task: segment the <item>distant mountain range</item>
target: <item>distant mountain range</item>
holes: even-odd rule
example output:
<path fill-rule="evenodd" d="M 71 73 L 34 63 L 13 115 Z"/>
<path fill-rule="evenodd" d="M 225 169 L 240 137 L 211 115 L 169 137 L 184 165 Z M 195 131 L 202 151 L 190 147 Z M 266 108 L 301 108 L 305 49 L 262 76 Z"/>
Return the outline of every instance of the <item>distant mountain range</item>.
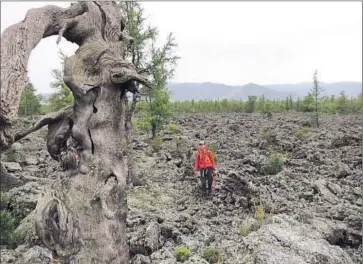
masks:
<path fill-rule="evenodd" d="M 239 100 L 248 100 L 248 96 L 254 95 L 259 96 L 264 95 L 266 99 L 284 99 L 291 95 L 293 98 L 302 97 L 308 94 L 313 84 L 311 83 L 285 84 L 261 85 L 250 83 L 245 85 L 237 86 L 206 82 L 207 83 L 168 83 L 168 89 L 173 93 L 171 98 L 173 101 L 196 100 L 220 99 Z M 347 96 L 354 97 L 362 92 L 362 82 L 338 82 L 336 83 L 322 83 L 320 84 L 324 91 L 324 95 L 338 95 L 343 90 Z"/>
<path fill-rule="evenodd" d="M 264 95 L 266 99 L 284 99 L 290 95 L 295 99 L 298 97 L 302 97 L 308 94 L 313 84 L 311 83 L 284 84 L 262 85 L 251 83 L 244 85 L 236 86 L 207 82 L 203 83 L 168 83 L 168 89 L 172 92 L 171 101 L 198 100 L 206 100 L 210 99 L 214 100 L 218 99 L 239 100 L 248 100 L 248 96 L 254 95 L 259 96 Z M 347 96 L 352 97 L 359 95 L 362 91 L 362 82 L 337 82 L 335 83 L 322 83 L 320 84 L 324 91 L 324 95 L 338 95 L 343 90 Z M 51 93 L 42 94 L 46 100 L 50 97 Z"/>

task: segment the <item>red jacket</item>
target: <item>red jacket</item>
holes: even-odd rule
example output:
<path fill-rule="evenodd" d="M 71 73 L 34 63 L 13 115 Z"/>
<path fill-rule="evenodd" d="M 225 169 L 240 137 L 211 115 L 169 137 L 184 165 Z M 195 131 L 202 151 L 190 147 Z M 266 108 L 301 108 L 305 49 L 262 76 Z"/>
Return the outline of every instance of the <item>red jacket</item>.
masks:
<path fill-rule="evenodd" d="M 200 147 L 195 155 L 194 168 L 195 171 L 202 169 L 210 168 L 210 167 L 214 169 L 215 171 L 216 167 L 215 158 L 213 152 L 209 150 L 207 146 L 204 145 Z M 201 159 L 203 152 L 203 150 L 209 158 L 210 159 L 206 159 L 205 158 L 204 163 Z"/>

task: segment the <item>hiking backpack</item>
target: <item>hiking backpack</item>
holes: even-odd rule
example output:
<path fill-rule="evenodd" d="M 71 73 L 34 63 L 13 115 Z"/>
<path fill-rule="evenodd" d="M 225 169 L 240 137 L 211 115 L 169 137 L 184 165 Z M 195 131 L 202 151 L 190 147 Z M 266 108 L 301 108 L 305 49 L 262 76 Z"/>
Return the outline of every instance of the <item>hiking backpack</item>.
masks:
<path fill-rule="evenodd" d="M 201 147 L 198 153 L 198 158 L 199 156 L 198 163 L 198 167 L 201 168 L 207 168 L 205 167 L 210 166 L 214 163 L 212 163 L 211 152 L 206 146 L 202 147 Z"/>

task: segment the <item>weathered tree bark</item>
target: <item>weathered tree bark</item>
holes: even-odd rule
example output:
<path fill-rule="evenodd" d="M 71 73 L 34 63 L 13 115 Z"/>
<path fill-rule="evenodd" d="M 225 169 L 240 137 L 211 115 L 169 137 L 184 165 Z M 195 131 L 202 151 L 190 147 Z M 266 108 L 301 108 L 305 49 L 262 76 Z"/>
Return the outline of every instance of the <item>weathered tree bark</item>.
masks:
<path fill-rule="evenodd" d="M 147 86 L 152 86 L 138 71 L 132 64 L 124 60 L 123 54 L 129 38 L 122 33 L 123 24 L 119 7 L 113 2 L 79 2 L 66 9 L 50 6 L 29 11 L 24 21 L 6 30 L 6 38 L 1 40 L 6 46 L 5 50 L 7 60 L 11 61 L 13 56 L 17 62 L 11 62 L 12 67 L 7 67 L 1 74 L 14 76 L 5 80 L 4 101 L 9 99 L 15 105 L 21 89 L 26 83 L 26 68 L 29 54 L 42 37 L 58 34 L 66 39 L 79 45 L 75 55 L 67 59 L 64 66 L 64 81 L 72 91 L 75 101 L 72 111 L 66 109 L 52 115 L 34 124 L 30 129 L 11 138 L 16 140 L 48 123 L 48 132 L 47 147 L 52 157 L 60 162 L 65 172 L 41 194 L 36 209 L 36 227 L 37 233 L 43 244 L 54 252 L 54 256 L 62 263 L 128 263 L 128 250 L 125 224 L 127 215 L 126 182 L 124 159 L 127 154 L 128 141 L 125 130 L 125 96 L 127 91 L 135 92 L 135 81 Z M 9 104 L 2 105 L 1 122 L 8 124 L 16 112 Z M 14 50 L 10 43 L 10 36 L 18 38 L 20 44 Z M 38 32 L 29 34 L 31 30 Z M 2 58 L 2 65 L 6 63 Z"/>
<path fill-rule="evenodd" d="M 43 8 L 37 8 L 29 10 L 25 18 L 22 22 L 13 25 L 4 30 L 1 37 L 1 76 L 0 105 L 0 144 L 4 145 L 3 148 L 12 143 L 12 138 L 6 133 L 6 129 L 17 116 L 18 107 L 20 99 L 21 93 L 25 88 L 28 83 L 27 68 L 29 57 L 31 52 L 42 39 L 46 37 L 58 34 L 67 21 L 73 21 L 73 19 L 82 15 L 87 11 L 87 6 L 84 2 L 67 8 L 62 8 L 55 6 L 47 6 Z"/>

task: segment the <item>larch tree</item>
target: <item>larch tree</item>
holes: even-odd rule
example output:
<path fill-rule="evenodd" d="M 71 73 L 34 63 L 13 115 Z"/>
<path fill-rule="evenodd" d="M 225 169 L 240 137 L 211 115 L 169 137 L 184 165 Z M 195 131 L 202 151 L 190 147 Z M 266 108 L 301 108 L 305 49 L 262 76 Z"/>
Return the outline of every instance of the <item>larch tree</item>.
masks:
<path fill-rule="evenodd" d="M 143 103 L 142 112 L 144 123 L 154 129 L 152 134 L 155 136 L 156 128 L 160 125 L 162 118 L 167 116 L 169 112 L 167 107 L 163 108 L 159 105 L 168 106 L 169 99 L 169 95 L 166 90 L 167 81 L 173 76 L 175 65 L 179 57 L 176 56 L 174 48 L 177 46 L 175 40 L 171 34 L 168 37 L 166 44 L 161 48 L 157 48 L 155 44 L 159 32 L 156 26 L 147 24 L 147 20 L 144 10 L 139 2 L 131 1 L 120 1 L 119 5 L 125 21 L 125 33 L 132 38 L 132 41 L 126 50 L 125 57 L 133 63 L 138 68 L 143 69 L 142 73 L 148 76 L 152 81 L 156 88 L 151 90 L 139 83 L 135 83 L 138 92 L 133 93 L 131 101 L 125 100 L 126 106 L 125 127 L 128 150 L 127 165 L 128 163 L 128 184 L 136 183 L 134 154 L 131 146 L 132 117 L 135 112 L 137 103 L 141 97 L 146 98 L 146 104 Z"/>
<path fill-rule="evenodd" d="M 50 106 L 52 110 L 53 111 L 57 111 L 65 107 L 66 107 L 70 106 L 74 104 L 74 100 L 73 95 L 70 89 L 68 88 L 63 79 L 63 72 L 64 64 L 67 58 L 66 54 L 65 56 L 61 51 L 59 52 L 61 59 L 62 65 L 62 69 L 53 69 L 51 73 L 54 80 L 50 83 L 51 88 L 57 89 L 56 90 L 56 92 L 51 95 L 49 99 Z"/>
<path fill-rule="evenodd" d="M 51 185 L 45 187 L 40 196 L 35 210 L 35 222 L 36 232 L 44 246 L 51 250 L 55 259 L 62 263 L 116 263 L 126 264 L 129 260 L 126 231 L 127 204 L 126 189 L 125 157 L 128 151 L 125 127 L 125 102 L 127 92 L 138 93 L 136 82 L 152 89 L 154 85 L 142 74 L 143 70 L 135 67 L 133 63 L 126 60 L 125 53 L 131 39 L 124 33 L 125 23 L 117 3 L 108 1 L 72 3 L 67 9 L 49 5 L 42 8 L 35 8 L 28 11 L 24 20 L 5 29 L 1 37 L 1 80 L 0 137 L 2 150 L 8 148 L 11 144 L 43 126 L 48 125 L 47 147 L 52 158 L 60 162 L 63 171 Z M 12 122 L 16 117 L 21 93 L 28 83 L 27 68 L 29 57 L 32 51 L 42 39 L 53 35 L 58 35 L 57 43 L 63 38 L 79 46 L 75 54 L 65 60 L 63 76 L 63 80 L 70 89 L 74 98 L 74 105 L 45 116 L 26 130 L 13 134 L 9 133 Z"/>
<path fill-rule="evenodd" d="M 317 69 L 314 73 L 313 78 L 313 86 L 311 89 L 310 93 L 313 98 L 314 104 L 314 111 L 315 115 L 314 118 L 315 124 L 318 128 L 319 126 L 319 117 L 320 105 L 321 97 L 323 90 L 323 89 L 320 85 L 318 78 L 318 73 Z"/>
<path fill-rule="evenodd" d="M 35 93 L 36 91 L 32 83 L 29 83 L 22 92 L 21 95 L 19 106 L 19 110 L 18 111 L 19 115 L 27 116 L 29 115 L 31 116 L 40 112 L 42 96 L 40 95 L 36 95 Z"/>

